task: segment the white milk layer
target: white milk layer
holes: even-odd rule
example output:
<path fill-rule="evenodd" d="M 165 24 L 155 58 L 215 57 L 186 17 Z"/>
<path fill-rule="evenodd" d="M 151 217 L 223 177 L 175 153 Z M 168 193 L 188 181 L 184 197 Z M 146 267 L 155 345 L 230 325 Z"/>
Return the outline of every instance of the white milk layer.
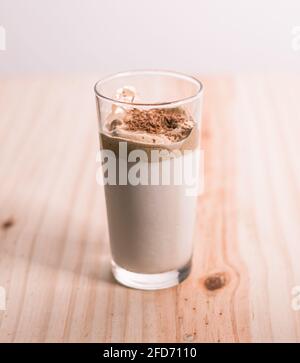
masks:
<path fill-rule="evenodd" d="M 194 225 L 197 205 L 197 192 L 191 192 L 190 186 L 184 182 L 180 185 L 105 185 L 105 190 L 111 248 L 113 259 L 117 265 L 127 270 L 138 273 L 160 273 L 182 268 L 190 261 L 192 254 Z M 188 155 L 178 156 L 184 160 L 196 156 L 197 151 L 193 150 Z M 175 159 L 159 162 L 161 163 L 170 162 L 171 168 L 175 166 Z"/>

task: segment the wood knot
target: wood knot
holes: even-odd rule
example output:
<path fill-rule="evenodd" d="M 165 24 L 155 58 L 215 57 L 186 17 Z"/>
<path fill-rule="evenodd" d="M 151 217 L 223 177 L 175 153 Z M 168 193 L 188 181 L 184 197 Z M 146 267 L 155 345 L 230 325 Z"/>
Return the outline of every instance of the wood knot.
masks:
<path fill-rule="evenodd" d="M 223 288 L 227 282 L 226 275 L 225 273 L 215 273 L 205 278 L 204 282 L 204 286 L 205 286 L 207 290 L 212 291 Z"/>
<path fill-rule="evenodd" d="M 2 223 L 1 227 L 3 227 L 1 228 L 5 230 L 11 228 L 14 224 L 15 223 L 13 219 L 11 218 L 10 218 L 6 220 Z"/>

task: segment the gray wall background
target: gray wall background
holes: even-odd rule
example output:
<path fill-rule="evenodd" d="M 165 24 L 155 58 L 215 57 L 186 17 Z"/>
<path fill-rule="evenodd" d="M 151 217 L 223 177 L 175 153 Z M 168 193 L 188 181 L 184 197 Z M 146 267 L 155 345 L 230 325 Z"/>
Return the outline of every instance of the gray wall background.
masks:
<path fill-rule="evenodd" d="M 300 50 L 295 50 L 292 45 L 293 29 L 300 24 L 300 0 L 243 0 L 126 0 L 0 0 L 0 25 L 6 29 L 6 51 L 0 51 L 0 73 L 63 72 L 101 72 L 106 73 L 137 68 L 163 68 L 189 72 L 218 73 L 223 72 L 281 70 L 300 70 Z"/>

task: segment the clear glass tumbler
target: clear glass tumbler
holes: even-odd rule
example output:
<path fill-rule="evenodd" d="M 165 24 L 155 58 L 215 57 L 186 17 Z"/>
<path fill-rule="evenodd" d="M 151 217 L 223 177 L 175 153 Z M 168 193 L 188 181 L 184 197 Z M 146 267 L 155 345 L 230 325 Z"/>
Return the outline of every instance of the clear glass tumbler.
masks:
<path fill-rule="evenodd" d="M 141 289 L 151 290 L 171 287 L 183 281 L 190 273 L 192 260 L 194 225 L 196 215 L 199 177 L 201 108 L 203 88 L 201 83 L 195 78 L 178 73 L 166 71 L 133 71 L 113 75 L 97 82 L 95 88 L 99 125 L 100 142 L 106 203 L 112 259 L 112 272 L 117 281 L 126 286 Z"/>

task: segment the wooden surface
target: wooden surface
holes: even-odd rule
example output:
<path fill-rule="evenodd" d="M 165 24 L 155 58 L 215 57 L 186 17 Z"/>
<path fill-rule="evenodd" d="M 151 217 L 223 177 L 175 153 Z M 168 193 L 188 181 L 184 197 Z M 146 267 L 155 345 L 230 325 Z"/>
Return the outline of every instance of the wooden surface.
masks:
<path fill-rule="evenodd" d="M 96 152 L 98 148 L 96 116 L 92 86 L 97 77 L 0 79 L 0 285 L 7 290 L 6 311 L 0 311 L 0 341 L 12 341 L 51 342 L 55 341 L 104 342 L 229 342 L 300 341 L 300 312 L 292 309 L 292 287 L 300 284 L 300 111 L 299 107 L 300 77 L 292 75 L 260 76 L 251 75 L 228 78 L 204 79 L 205 91 L 203 126 L 203 147 L 205 151 L 205 193 L 199 200 L 199 210 L 195 244 L 194 267 L 190 278 L 176 288 L 154 292 L 141 292 L 123 287 L 115 283 L 110 274 L 108 240 L 103 189 L 96 184 Z"/>

